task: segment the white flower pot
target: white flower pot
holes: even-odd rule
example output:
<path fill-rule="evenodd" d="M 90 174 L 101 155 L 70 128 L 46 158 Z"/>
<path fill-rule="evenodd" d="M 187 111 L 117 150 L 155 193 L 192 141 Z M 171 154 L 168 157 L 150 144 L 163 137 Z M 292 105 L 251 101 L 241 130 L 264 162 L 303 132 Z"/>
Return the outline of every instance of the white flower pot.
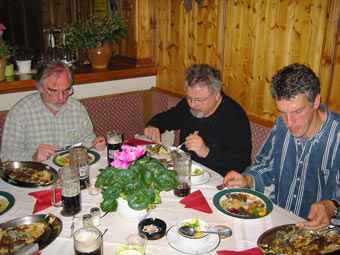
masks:
<path fill-rule="evenodd" d="M 128 202 L 121 197 L 120 196 L 117 200 L 118 204 L 117 211 L 123 218 L 129 221 L 134 221 L 138 222 L 143 219 L 147 217 L 149 215 L 150 211 L 148 212 L 145 210 L 135 210 L 129 207 Z"/>
<path fill-rule="evenodd" d="M 17 60 L 16 63 L 18 67 L 18 72 L 24 74 L 30 73 L 31 71 L 31 60 L 25 60 L 21 61 Z"/>

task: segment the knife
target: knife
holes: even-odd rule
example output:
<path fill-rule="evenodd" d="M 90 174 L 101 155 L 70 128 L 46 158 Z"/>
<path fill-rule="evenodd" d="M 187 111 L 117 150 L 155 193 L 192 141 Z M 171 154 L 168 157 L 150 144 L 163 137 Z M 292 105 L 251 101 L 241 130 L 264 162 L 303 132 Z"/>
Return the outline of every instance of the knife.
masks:
<path fill-rule="evenodd" d="M 57 149 L 56 152 L 66 151 L 71 149 L 75 147 L 82 146 L 82 143 L 78 143 L 73 145 L 68 145 Z"/>

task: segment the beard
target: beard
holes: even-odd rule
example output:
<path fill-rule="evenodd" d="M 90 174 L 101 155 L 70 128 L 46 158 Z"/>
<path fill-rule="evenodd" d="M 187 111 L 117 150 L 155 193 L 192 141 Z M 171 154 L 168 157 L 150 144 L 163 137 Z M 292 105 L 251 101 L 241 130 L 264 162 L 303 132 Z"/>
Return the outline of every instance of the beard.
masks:
<path fill-rule="evenodd" d="M 198 118 L 204 118 L 205 116 L 205 112 L 201 111 L 197 113 L 193 110 L 195 109 L 190 109 L 191 114 L 195 117 Z"/>
<path fill-rule="evenodd" d="M 46 105 L 50 108 L 55 111 L 59 111 L 64 105 L 66 102 L 66 100 L 57 100 L 51 103 L 46 103 Z M 59 105 L 60 104 L 62 105 Z"/>

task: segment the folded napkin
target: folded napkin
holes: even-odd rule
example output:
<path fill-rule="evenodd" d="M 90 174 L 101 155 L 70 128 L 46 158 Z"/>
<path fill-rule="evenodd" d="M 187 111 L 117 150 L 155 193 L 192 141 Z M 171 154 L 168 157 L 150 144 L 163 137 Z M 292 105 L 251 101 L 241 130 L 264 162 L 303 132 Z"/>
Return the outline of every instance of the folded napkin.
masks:
<path fill-rule="evenodd" d="M 36 203 L 34 207 L 33 214 L 52 206 L 52 192 L 49 188 L 48 190 L 46 190 L 34 192 L 29 193 L 29 194 L 37 199 Z M 61 193 L 60 189 L 56 189 L 56 202 L 60 202 L 61 200 Z"/>
<path fill-rule="evenodd" d="M 262 254 L 258 248 L 252 248 L 247 250 L 241 251 L 233 251 L 225 250 L 217 251 L 217 254 L 220 255 L 262 255 Z"/>
<path fill-rule="evenodd" d="M 204 196 L 200 190 L 198 190 L 190 194 L 179 202 L 185 205 L 185 208 L 190 208 L 207 213 L 212 213 L 212 211 Z"/>
<path fill-rule="evenodd" d="M 141 145 L 145 145 L 156 144 L 153 142 L 151 142 L 139 139 L 133 138 L 131 138 L 131 139 L 124 143 L 124 144 L 137 146 Z"/>

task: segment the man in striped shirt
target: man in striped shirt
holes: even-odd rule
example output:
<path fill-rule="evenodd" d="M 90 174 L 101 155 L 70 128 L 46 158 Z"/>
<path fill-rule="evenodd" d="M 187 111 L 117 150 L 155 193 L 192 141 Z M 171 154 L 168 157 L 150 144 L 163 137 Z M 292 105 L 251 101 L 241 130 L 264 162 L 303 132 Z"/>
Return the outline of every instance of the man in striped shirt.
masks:
<path fill-rule="evenodd" d="M 3 135 L 1 153 L 1 157 L 2 161 L 10 160 L 41 161 L 47 160 L 50 156 L 55 155 L 58 147 L 72 144 L 81 143 L 88 147 L 92 145 L 98 150 L 103 150 L 106 144 L 104 137 L 96 137 L 93 131 L 93 127 L 91 121 L 85 108 L 80 102 L 75 99 L 70 97 L 73 93 L 72 85 L 73 81 L 72 73 L 66 65 L 60 62 L 50 62 L 40 67 L 37 72 L 36 79 L 37 87 L 38 91 L 23 98 L 12 107 L 6 118 Z"/>
<path fill-rule="evenodd" d="M 279 115 L 271 132 L 256 157 L 254 164 L 246 169 L 242 175 L 234 171 L 228 173 L 223 180 L 227 187 L 239 186 L 252 188 L 263 193 L 265 187 L 274 184 L 274 189 L 270 195 L 271 200 L 278 205 L 308 220 L 298 223 L 298 226 L 306 225 L 308 229 L 315 230 L 328 226 L 332 217 L 337 216 L 340 198 L 339 180 L 340 160 L 340 114 L 327 110 L 325 106 L 321 104 L 320 89 L 320 83 L 314 72 L 306 66 L 298 64 L 293 64 L 282 69 L 272 78 L 271 93 L 276 105 Z"/>

